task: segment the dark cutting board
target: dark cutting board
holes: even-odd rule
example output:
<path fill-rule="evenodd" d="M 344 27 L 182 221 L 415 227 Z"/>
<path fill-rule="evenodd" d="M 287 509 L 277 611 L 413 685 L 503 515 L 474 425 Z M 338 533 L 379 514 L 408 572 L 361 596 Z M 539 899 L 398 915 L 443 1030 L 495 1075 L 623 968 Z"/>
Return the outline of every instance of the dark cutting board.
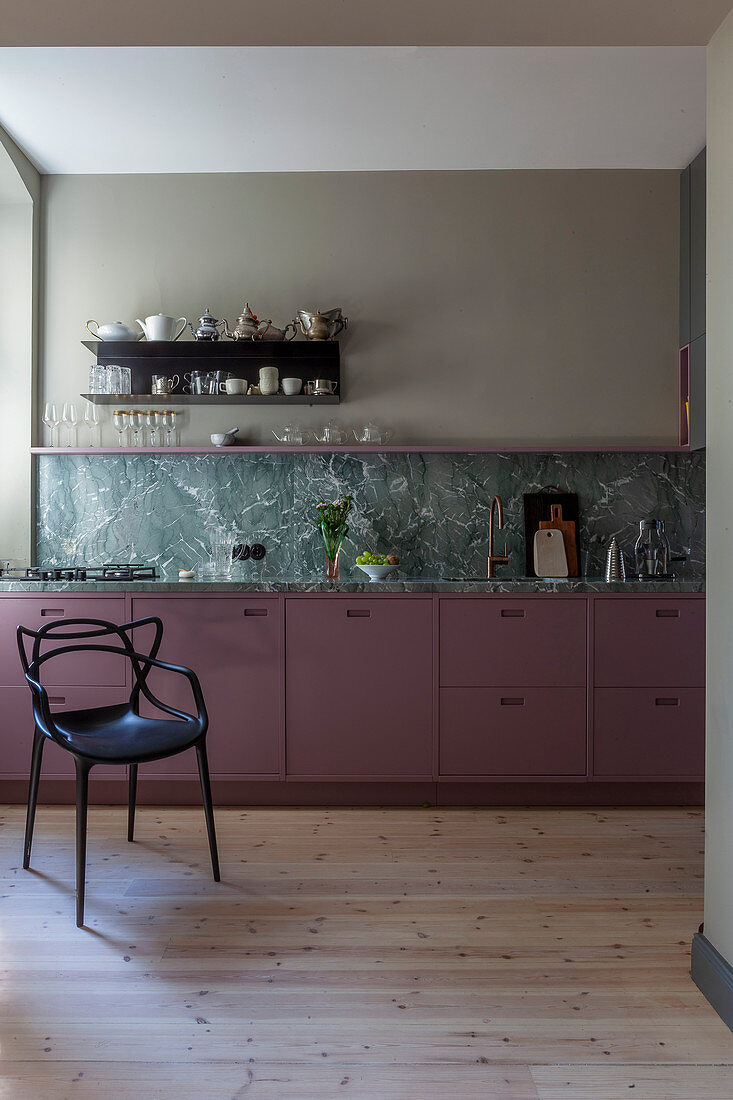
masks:
<path fill-rule="evenodd" d="M 576 528 L 576 542 L 579 542 L 578 531 L 578 494 L 554 491 L 550 486 L 539 492 L 523 494 L 524 510 L 525 570 L 527 576 L 537 576 L 534 570 L 533 551 L 534 537 L 541 521 L 551 521 L 551 505 L 561 505 L 563 521 L 575 522 Z M 578 548 L 578 574 L 580 574 L 580 553 Z"/>

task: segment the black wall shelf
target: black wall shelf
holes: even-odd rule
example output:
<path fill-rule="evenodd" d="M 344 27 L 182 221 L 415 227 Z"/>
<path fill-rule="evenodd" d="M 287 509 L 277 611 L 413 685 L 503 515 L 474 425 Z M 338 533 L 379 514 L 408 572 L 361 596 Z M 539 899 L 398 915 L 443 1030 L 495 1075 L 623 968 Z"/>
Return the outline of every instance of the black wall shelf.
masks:
<path fill-rule="evenodd" d="M 217 341 L 148 341 L 132 342 L 85 340 L 81 343 L 95 355 L 98 364 L 131 367 L 132 395 L 82 395 L 97 404 L 135 404 L 156 402 L 173 405 L 233 404 L 250 402 L 280 404 L 339 404 L 341 390 L 339 341 L 296 341 L 221 340 Z M 336 384 L 336 394 L 318 397 L 302 394 L 294 397 L 281 394 L 270 396 L 191 395 L 183 393 L 184 374 L 193 370 L 224 371 L 253 385 L 258 385 L 260 367 L 266 365 L 277 366 L 281 377 L 297 377 L 305 383 L 320 377 Z M 180 375 L 178 389 L 169 395 L 151 395 L 153 374 Z"/>
<path fill-rule="evenodd" d="M 255 406 L 269 404 L 292 405 L 330 405 L 339 404 L 339 395 L 316 396 L 303 394 L 292 396 L 281 394 L 268 396 L 262 395 L 193 395 L 184 393 L 164 394 L 145 394 L 135 393 L 130 395 L 92 394 L 80 394 L 85 399 L 95 405 L 114 405 L 121 408 L 128 406 L 164 407 L 218 405 L 249 404 Z"/>

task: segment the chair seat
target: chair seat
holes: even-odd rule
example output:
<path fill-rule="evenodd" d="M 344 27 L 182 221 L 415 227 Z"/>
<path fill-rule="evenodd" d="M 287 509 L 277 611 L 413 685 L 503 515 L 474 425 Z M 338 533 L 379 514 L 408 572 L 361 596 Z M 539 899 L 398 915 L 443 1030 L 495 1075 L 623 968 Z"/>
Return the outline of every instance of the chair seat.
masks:
<path fill-rule="evenodd" d="M 73 711 L 54 712 L 53 717 L 57 733 L 70 750 L 106 763 L 129 763 L 149 761 L 177 753 L 193 745 L 202 734 L 202 725 L 196 718 L 185 721 L 165 718 L 145 718 L 133 713 L 128 704 Z"/>

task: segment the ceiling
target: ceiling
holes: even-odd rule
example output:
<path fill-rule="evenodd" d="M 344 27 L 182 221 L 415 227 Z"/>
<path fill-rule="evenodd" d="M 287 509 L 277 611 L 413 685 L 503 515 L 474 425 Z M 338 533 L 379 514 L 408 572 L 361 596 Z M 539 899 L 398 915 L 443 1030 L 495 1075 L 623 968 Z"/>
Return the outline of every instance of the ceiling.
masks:
<path fill-rule="evenodd" d="M 2 32 L 4 46 L 47 45 L 441 45 L 705 45 L 731 9 L 731 0 L 449 0 L 342 0 L 207 0 L 205 7 L 197 0 L 127 0 L 123 3 L 82 0 L 35 0 L 27 4 L 13 3 L 12 17 L 4 17 Z"/>
<path fill-rule="evenodd" d="M 0 48 L 0 122 L 44 173 L 276 172 L 445 169 L 680 168 L 691 160 L 705 142 L 705 48 L 689 47 L 573 48 L 416 47 L 40 48 Z"/>

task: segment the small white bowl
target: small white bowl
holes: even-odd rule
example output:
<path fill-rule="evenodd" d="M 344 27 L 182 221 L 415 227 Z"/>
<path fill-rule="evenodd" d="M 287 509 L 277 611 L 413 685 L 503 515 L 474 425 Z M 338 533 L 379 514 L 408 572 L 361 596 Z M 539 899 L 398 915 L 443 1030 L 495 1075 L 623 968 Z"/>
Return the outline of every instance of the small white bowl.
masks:
<path fill-rule="evenodd" d="M 369 576 L 371 582 L 376 582 L 386 579 L 391 573 L 396 572 L 398 567 L 394 565 L 363 565 L 359 564 L 358 568 L 364 572 Z"/>

